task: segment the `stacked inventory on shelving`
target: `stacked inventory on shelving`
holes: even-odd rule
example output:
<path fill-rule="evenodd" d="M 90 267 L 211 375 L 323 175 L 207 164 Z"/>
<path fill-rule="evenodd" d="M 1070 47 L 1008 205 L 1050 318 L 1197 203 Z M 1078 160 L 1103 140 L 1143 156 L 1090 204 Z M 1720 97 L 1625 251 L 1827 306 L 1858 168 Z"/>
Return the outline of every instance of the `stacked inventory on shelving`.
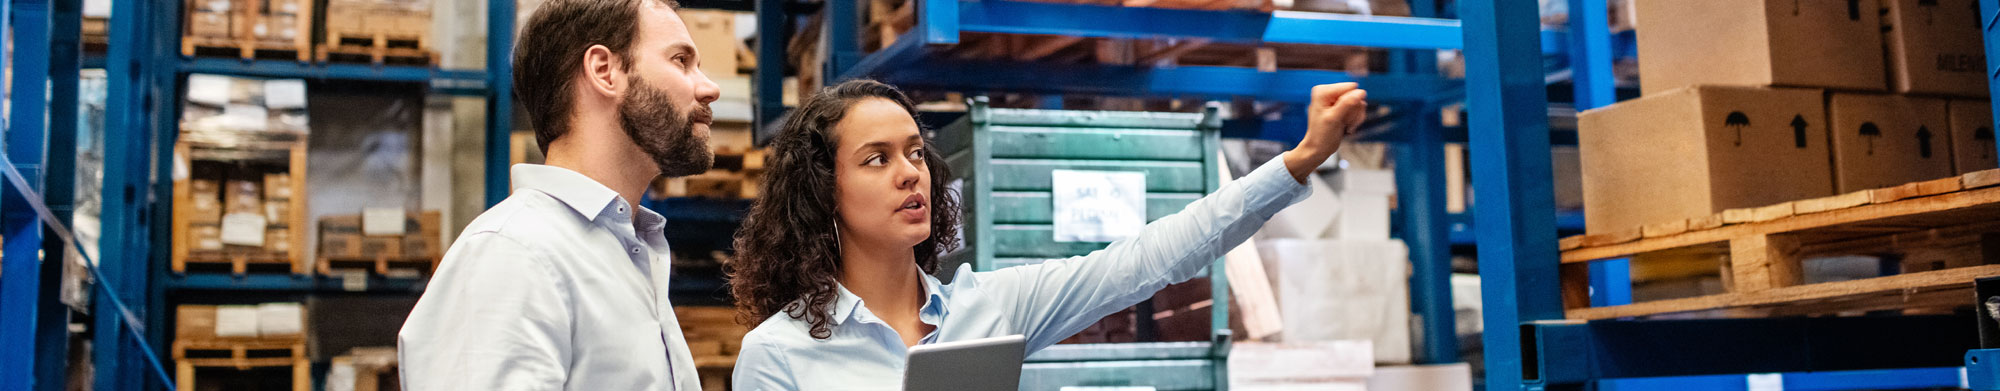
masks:
<path fill-rule="evenodd" d="M 364 60 L 375 64 L 394 63 L 409 65 L 435 65 L 439 58 L 432 50 L 431 23 L 432 3 L 428 0 L 331 0 L 326 3 L 325 43 L 318 48 L 317 59 L 323 61 L 349 59 Z"/>
<path fill-rule="evenodd" d="M 324 275 L 345 275 L 341 273 L 359 272 L 392 277 L 416 277 L 432 273 L 441 260 L 441 213 L 437 211 L 410 213 L 394 208 L 372 208 L 356 215 L 331 215 L 322 217 L 319 222 L 318 271 Z"/>
<path fill-rule="evenodd" d="M 246 371 L 256 368 L 277 367 L 289 369 L 291 377 L 288 387 L 296 391 L 313 390 L 310 378 L 311 364 L 306 356 L 305 311 L 299 303 L 276 302 L 256 305 L 183 305 L 176 308 L 176 322 L 172 353 L 176 370 L 177 389 L 195 390 L 198 384 L 227 382 L 232 376 L 212 375 L 197 375 L 197 370 L 203 368 L 218 368 Z"/>
<path fill-rule="evenodd" d="M 243 2 L 228 0 L 187 0 L 181 44 L 181 53 L 185 56 L 210 53 L 247 59 L 272 58 L 285 58 L 303 62 L 309 60 L 313 15 L 313 4 L 305 0 L 250 0 Z"/>
<path fill-rule="evenodd" d="M 209 75 L 190 75 L 189 93 L 175 155 L 172 271 L 186 274 L 192 266 L 223 265 L 228 272 L 239 275 L 269 266 L 294 274 L 304 274 L 304 236 L 296 230 L 305 228 L 305 153 L 306 149 L 305 88 L 301 79 L 255 80 Z"/>
<path fill-rule="evenodd" d="M 1946 221 L 1876 210 L 1871 204 L 1899 205 L 1896 201 L 1973 188 L 1957 176 L 1997 167 L 1979 26 L 1974 0 L 1894 0 L 1815 4 L 1790 2 L 1701 0 L 1678 2 L 1639 2 L 1637 11 L 1646 31 L 1638 36 L 1644 97 L 1580 114 L 1579 133 L 1588 235 L 1564 241 L 1566 251 L 1637 241 L 1656 242 L 1698 233 L 1732 243 L 1720 249 L 1658 244 L 1564 254 L 1564 301 L 1574 317 L 1589 304 L 1587 262 L 1632 254 L 1634 279 L 1713 276 L 1707 287 L 1664 294 L 1664 298 L 1757 292 L 1806 284 L 1801 265 L 1805 258 L 1850 255 L 1925 258 L 1927 253 L 1965 248 L 1980 232 Z M 1836 244 L 1923 230 L 1953 238 L 1889 244 L 1840 246 Z M 1927 270 L 1905 264 L 1901 274 Z M 1696 305 L 1669 312 L 1713 309 Z M 1823 235 L 1825 230 L 1847 230 L 1849 234 Z M 1982 256 L 1976 244 L 1968 256 Z"/>

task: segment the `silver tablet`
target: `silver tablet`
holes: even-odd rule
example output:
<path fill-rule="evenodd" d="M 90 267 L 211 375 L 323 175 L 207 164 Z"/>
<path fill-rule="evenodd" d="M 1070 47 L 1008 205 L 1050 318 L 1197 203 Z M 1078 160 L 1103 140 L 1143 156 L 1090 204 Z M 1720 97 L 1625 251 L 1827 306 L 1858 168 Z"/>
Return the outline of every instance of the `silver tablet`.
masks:
<path fill-rule="evenodd" d="M 1025 354 L 1025 338 L 1020 335 L 1007 336 L 921 345 L 911 348 L 906 363 L 903 389 L 907 391 L 1017 391 Z"/>

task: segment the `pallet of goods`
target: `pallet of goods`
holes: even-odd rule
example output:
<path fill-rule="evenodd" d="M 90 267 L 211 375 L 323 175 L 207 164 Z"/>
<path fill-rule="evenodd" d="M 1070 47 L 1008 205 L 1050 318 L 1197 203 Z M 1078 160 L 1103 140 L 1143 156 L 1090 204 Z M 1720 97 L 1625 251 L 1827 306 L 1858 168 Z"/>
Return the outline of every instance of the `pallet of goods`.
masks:
<path fill-rule="evenodd" d="M 301 62 L 310 61 L 312 24 L 314 18 L 312 2 L 304 0 L 186 0 L 181 43 L 181 51 L 184 56 L 210 55 L 250 59 L 289 59 Z M 90 31 L 91 27 L 87 19 L 85 31 Z"/>
<path fill-rule="evenodd" d="M 395 208 L 365 210 L 362 214 L 324 216 L 319 222 L 319 256 L 317 270 L 324 275 L 343 275 L 356 272 L 393 277 L 416 277 L 434 272 L 442 258 L 440 211 L 408 212 Z"/>
<path fill-rule="evenodd" d="M 257 305 L 183 305 L 176 308 L 176 332 L 172 347 L 172 356 L 177 374 L 177 389 L 195 390 L 198 384 L 208 384 L 228 380 L 219 375 L 268 368 L 288 369 L 291 375 L 290 388 L 295 391 L 312 391 L 311 361 L 307 358 L 303 307 L 297 303 L 265 303 Z M 203 371 L 212 375 L 197 378 L 197 369 L 215 368 L 220 371 Z"/>
<path fill-rule="evenodd" d="M 329 0 L 326 5 L 325 40 L 317 50 L 317 59 L 322 62 L 365 62 L 379 65 L 386 64 L 435 66 L 440 58 L 431 48 L 431 3 L 426 0 Z"/>
<path fill-rule="evenodd" d="M 190 76 L 181 134 L 175 145 L 176 164 L 186 169 L 174 179 L 171 266 L 173 273 L 221 271 L 239 275 L 256 272 L 306 274 L 302 264 L 305 241 L 300 230 L 305 227 L 306 140 L 304 82 L 296 79 L 252 80 L 199 74 Z"/>

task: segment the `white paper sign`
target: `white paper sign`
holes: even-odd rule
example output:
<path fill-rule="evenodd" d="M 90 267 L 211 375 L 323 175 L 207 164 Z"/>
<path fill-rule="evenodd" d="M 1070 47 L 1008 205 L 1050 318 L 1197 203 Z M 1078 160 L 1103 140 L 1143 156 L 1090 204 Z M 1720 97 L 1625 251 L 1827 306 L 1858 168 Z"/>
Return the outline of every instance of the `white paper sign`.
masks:
<path fill-rule="evenodd" d="M 1058 242 L 1110 242 L 1136 236 L 1146 223 L 1146 181 L 1144 172 L 1081 171 L 1075 170 L 1053 170 L 1052 175 L 1054 240 Z"/>
<path fill-rule="evenodd" d="M 365 208 L 363 212 L 363 234 L 369 236 L 404 235 L 406 226 L 406 214 L 402 208 Z"/>
<path fill-rule="evenodd" d="M 225 244 L 262 247 L 264 243 L 267 222 L 263 213 L 230 213 L 223 217 L 221 232 L 221 242 Z"/>
<path fill-rule="evenodd" d="M 301 334 L 303 330 L 304 318 L 301 304 L 289 302 L 279 302 L 275 303 L 265 303 L 258 306 L 258 323 L 259 335 L 266 336 L 280 336 Z"/>
<path fill-rule="evenodd" d="M 261 106 L 232 104 L 225 106 L 221 116 L 225 129 L 243 131 L 265 131 L 269 129 L 269 121 L 268 110 Z"/>
<path fill-rule="evenodd" d="M 277 79 L 265 81 L 265 106 L 270 109 L 301 109 L 306 108 L 306 87 L 302 79 Z"/>

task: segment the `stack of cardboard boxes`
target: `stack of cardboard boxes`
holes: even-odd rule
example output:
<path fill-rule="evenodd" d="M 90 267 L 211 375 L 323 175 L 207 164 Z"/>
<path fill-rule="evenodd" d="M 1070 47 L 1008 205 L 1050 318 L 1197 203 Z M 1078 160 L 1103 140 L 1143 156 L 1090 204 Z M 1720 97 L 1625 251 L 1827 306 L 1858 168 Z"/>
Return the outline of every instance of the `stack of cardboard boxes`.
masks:
<path fill-rule="evenodd" d="M 193 37 L 218 38 L 233 38 L 238 36 L 235 26 L 246 22 L 242 14 L 234 11 L 242 6 L 241 0 L 195 0 L 189 3 L 190 8 L 186 11 L 186 35 Z"/>
<path fill-rule="evenodd" d="M 291 227 L 289 223 L 293 196 L 290 175 L 286 173 L 266 173 L 259 175 L 254 171 L 247 171 L 251 177 L 262 177 L 254 180 L 242 175 L 234 175 L 228 180 L 208 179 L 189 179 L 188 219 L 189 225 L 188 247 L 196 253 L 220 251 L 232 253 L 259 252 L 287 253 L 291 251 Z"/>
<path fill-rule="evenodd" d="M 1996 167 L 1980 31 L 1974 0 L 1853 0 L 1845 2 L 1802 2 L 1772 0 L 1637 1 L 1643 98 L 1583 113 L 1578 122 L 1588 232 L 1599 233 L 1635 229 L 1645 224 L 1710 215 L 1726 209 L 1754 207 L 1934 179 Z"/>
<path fill-rule="evenodd" d="M 306 337 L 305 309 L 297 302 L 275 302 L 254 305 L 180 305 L 176 309 L 173 351 L 179 389 L 198 389 L 197 384 L 206 384 L 211 388 L 222 379 L 212 379 L 196 382 L 196 368 L 224 368 L 242 371 L 263 367 L 290 367 L 293 376 L 290 389 L 301 391 L 313 389 L 310 378 L 311 362 L 305 357 Z M 204 378 L 215 374 L 205 371 Z"/>
<path fill-rule="evenodd" d="M 320 232 L 318 252 L 320 260 L 319 270 L 324 274 L 332 274 L 337 269 L 350 268 L 346 261 L 358 261 L 367 264 L 366 268 L 377 272 L 390 267 L 374 265 L 379 261 L 396 263 L 413 262 L 421 265 L 417 271 L 423 273 L 431 272 L 442 251 L 439 244 L 442 237 L 439 211 L 407 213 L 400 209 L 372 209 L 356 215 L 328 215 L 320 220 Z"/>
<path fill-rule="evenodd" d="M 296 79 L 259 80 L 196 74 L 188 76 L 188 90 L 176 152 L 177 165 L 185 169 L 176 180 L 173 270 L 185 273 L 187 263 L 237 262 L 290 264 L 292 272 L 302 272 L 300 252 L 305 242 L 295 236 L 297 227 L 304 225 L 303 181 L 306 125 L 304 82 Z"/>
<path fill-rule="evenodd" d="M 306 45 L 311 35 L 311 14 L 313 3 L 308 0 L 251 0 L 264 3 L 255 10 L 256 15 L 254 25 L 248 26 L 252 38 L 258 41 L 283 44 L 300 45 L 299 50 L 309 49 Z"/>
<path fill-rule="evenodd" d="M 432 5 L 429 0 L 329 0 L 325 7 L 325 51 L 344 52 L 359 50 L 411 49 L 428 51 L 430 33 L 432 25 L 431 11 Z"/>

